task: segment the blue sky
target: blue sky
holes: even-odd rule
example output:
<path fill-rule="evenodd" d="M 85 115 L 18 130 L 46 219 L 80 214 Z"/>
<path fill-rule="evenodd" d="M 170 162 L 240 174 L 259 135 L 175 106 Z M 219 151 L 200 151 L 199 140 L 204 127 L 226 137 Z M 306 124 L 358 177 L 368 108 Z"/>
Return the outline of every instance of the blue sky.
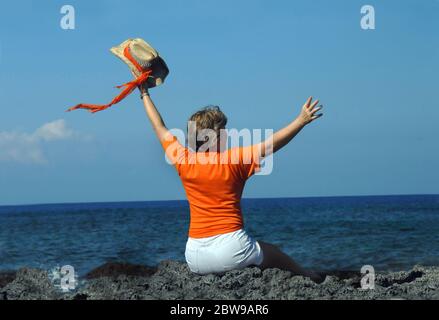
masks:
<path fill-rule="evenodd" d="M 273 197 L 439 193 L 439 162 L 438 133 L 439 105 L 437 97 L 439 66 L 439 0 L 416 1 L 305 1 L 99 1 L 24 1 L 3 3 L 0 15 L 0 204 L 9 204 L 184 199 L 184 191 L 176 173 L 164 160 L 161 147 L 155 139 L 136 93 L 108 110 L 94 115 L 80 111 L 65 114 L 64 109 L 80 102 L 107 103 L 118 92 L 112 87 L 131 78 L 126 66 L 107 50 L 129 37 L 141 37 L 155 46 L 166 60 L 171 72 L 165 84 L 150 91 L 168 126 L 184 129 L 186 120 L 192 112 L 208 104 L 219 104 L 228 116 L 230 128 L 280 128 L 295 117 L 304 101 L 310 95 L 320 98 L 325 107 L 324 117 L 304 130 L 292 143 L 275 155 L 272 175 L 254 177 L 248 182 L 244 197 Z M 76 30 L 60 29 L 60 7 L 69 3 L 76 8 Z M 361 8 L 365 3 L 375 7 L 376 30 L 360 29 Z"/>

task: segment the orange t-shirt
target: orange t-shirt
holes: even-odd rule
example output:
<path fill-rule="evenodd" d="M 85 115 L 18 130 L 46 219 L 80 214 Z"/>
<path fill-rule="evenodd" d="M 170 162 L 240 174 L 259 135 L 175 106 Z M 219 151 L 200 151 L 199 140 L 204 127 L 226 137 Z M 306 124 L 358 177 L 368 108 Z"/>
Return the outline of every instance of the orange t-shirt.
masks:
<path fill-rule="evenodd" d="M 246 180 L 254 173 L 259 170 L 259 158 L 253 146 L 232 148 L 222 152 L 195 152 L 181 145 L 173 135 L 172 138 L 161 141 L 163 147 L 169 160 L 173 163 L 182 181 L 190 207 L 190 218 L 189 237 L 196 238 L 203 238 L 236 231 L 244 227 L 240 204 L 241 197 Z"/>

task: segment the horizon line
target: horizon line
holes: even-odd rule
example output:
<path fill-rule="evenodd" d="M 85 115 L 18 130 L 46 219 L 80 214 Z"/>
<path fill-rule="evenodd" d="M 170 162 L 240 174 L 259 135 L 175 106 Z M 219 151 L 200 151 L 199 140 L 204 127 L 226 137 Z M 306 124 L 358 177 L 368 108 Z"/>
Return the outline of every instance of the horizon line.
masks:
<path fill-rule="evenodd" d="M 27 206 L 29 207 L 34 206 L 57 205 L 64 205 L 87 204 L 103 204 L 126 203 L 146 203 L 157 202 L 155 203 L 164 202 L 187 202 L 187 199 L 166 199 L 164 200 L 133 200 L 111 201 L 98 201 L 94 202 L 90 201 L 82 202 L 55 202 L 39 203 L 17 204 L 0 204 L 0 208 L 9 207 Z M 439 196 L 439 194 L 433 193 L 422 193 L 418 194 L 379 194 L 357 195 L 337 195 L 315 196 L 302 196 L 280 197 L 245 197 L 240 200 L 254 200 L 287 199 L 299 199 L 322 198 L 351 198 L 355 197 L 359 198 L 364 197 L 387 197 L 410 196 Z"/>

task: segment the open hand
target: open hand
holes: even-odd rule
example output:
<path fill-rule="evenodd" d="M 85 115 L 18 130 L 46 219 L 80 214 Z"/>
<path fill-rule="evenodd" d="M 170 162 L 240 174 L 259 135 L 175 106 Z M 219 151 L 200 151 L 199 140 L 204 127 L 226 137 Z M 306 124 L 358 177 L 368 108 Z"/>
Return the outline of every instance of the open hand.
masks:
<path fill-rule="evenodd" d="M 317 106 L 319 102 L 319 100 L 314 100 L 316 101 L 312 102 L 313 97 L 309 97 L 303 106 L 301 112 L 299 116 L 300 119 L 305 125 L 310 123 L 316 119 L 321 117 L 324 113 L 316 113 L 319 111 L 324 107 L 321 105 Z"/>

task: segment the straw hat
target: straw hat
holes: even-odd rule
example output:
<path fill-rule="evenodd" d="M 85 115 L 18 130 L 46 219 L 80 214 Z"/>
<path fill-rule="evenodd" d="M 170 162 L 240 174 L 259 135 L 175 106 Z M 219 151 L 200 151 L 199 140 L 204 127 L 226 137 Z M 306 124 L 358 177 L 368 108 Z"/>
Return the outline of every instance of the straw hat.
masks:
<path fill-rule="evenodd" d="M 135 76 L 135 79 L 116 87 L 123 90 L 109 103 L 102 105 L 81 103 L 69 108 L 67 111 L 70 111 L 78 109 L 86 109 L 93 113 L 104 110 L 119 102 L 134 91 L 138 87 L 146 83 L 149 88 L 162 84 L 169 72 L 167 65 L 156 50 L 143 40 L 139 38 L 134 39 L 128 39 L 118 46 L 112 48 L 109 50 L 127 64 Z"/>
<path fill-rule="evenodd" d="M 130 69 L 137 77 L 141 75 L 141 73 L 148 69 L 152 71 L 146 82 L 149 88 L 157 86 L 163 83 L 169 72 L 169 70 L 166 64 L 157 51 L 150 45 L 142 39 L 138 38 L 133 39 L 129 39 L 121 43 L 121 44 L 110 49 L 110 51 L 128 65 Z"/>

